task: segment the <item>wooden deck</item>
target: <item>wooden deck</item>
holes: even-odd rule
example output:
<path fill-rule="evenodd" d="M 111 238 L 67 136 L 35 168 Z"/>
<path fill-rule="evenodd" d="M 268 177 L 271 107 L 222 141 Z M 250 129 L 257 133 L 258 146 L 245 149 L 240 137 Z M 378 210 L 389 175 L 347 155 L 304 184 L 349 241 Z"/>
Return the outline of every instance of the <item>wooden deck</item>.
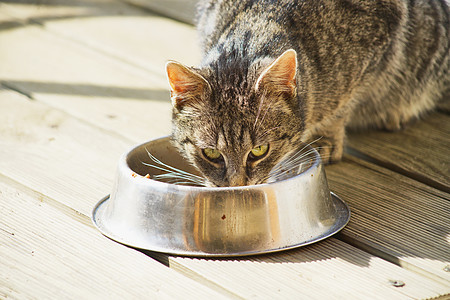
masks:
<path fill-rule="evenodd" d="M 141 252 L 116 243 L 101 235 L 92 225 L 90 217 L 93 206 L 111 190 L 116 164 L 120 155 L 132 145 L 170 133 L 170 104 L 164 72 L 164 62 L 171 58 L 195 66 L 199 60 L 195 30 L 189 23 L 192 18 L 192 1 L 132 0 L 128 2 L 108 0 L 47 0 L 25 1 L 10 0 L 0 2 L 0 299 L 219 299 L 223 298 L 266 299 L 405 299 L 450 298 L 450 116 L 436 112 L 398 133 L 374 132 L 350 135 L 344 161 L 326 168 L 331 189 L 349 204 L 352 210 L 352 220 L 341 233 L 324 241 L 302 248 L 269 255 L 228 259 L 204 259 L 168 256 L 163 254 Z M 144 9 L 138 5 L 150 5 L 154 12 Z"/>

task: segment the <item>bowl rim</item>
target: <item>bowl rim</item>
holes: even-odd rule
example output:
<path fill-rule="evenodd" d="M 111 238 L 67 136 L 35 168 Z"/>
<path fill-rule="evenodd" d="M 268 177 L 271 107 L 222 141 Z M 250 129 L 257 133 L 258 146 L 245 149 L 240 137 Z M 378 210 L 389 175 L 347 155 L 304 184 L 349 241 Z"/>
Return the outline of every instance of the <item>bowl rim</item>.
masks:
<path fill-rule="evenodd" d="M 305 148 L 313 150 L 314 156 L 314 161 L 307 169 L 300 173 L 282 180 L 271 182 L 251 185 L 227 187 L 206 187 L 191 185 L 178 185 L 174 184 L 147 178 L 130 168 L 129 164 L 127 163 L 129 155 L 134 151 L 143 146 L 152 142 L 159 141 L 167 139 L 171 145 L 171 135 L 167 135 L 156 138 L 147 141 L 133 146 L 127 151 L 121 155 L 119 162 L 119 166 L 126 169 L 129 173 L 138 175 L 135 179 L 142 180 L 148 184 L 142 183 L 149 186 L 148 181 L 153 185 L 157 185 L 175 187 L 182 191 L 185 189 L 207 192 L 222 191 L 237 191 L 258 188 L 258 189 L 294 180 L 301 176 L 306 178 L 306 174 L 311 173 L 322 165 L 322 160 L 317 150 L 308 144 L 305 144 Z"/>

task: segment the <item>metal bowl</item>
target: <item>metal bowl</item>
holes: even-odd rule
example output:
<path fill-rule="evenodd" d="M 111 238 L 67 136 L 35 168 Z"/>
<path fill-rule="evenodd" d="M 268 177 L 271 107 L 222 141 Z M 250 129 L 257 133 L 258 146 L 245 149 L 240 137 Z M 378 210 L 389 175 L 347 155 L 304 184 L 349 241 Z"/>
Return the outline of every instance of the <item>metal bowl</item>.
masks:
<path fill-rule="evenodd" d="M 200 256 L 238 256 L 268 253 L 302 246 L 327 238 L 342 229 L 347 223 L 350 217 L 349 207 L 335 195 L 329 191 L 325 174 L 320 157 L 315 150 L 312 161 L 305 166 L 300 174 L 289 174 L 283 179 L 272 183 L 239 187 L 219 187 L 213 188 L 171 184 L 146 178 L 145 174 L 156 175 L 156 171 L 143 163 L 149 162 L 148 151 L 160 160 L 180 169 L 195 173 L 194 169 L 182 158 L 171 144 L 169 138 L 165 137 L 139 145 L 121 157 L 112 193 L 100 201 L 93 210 L 93 223 L 106 236 L 120 243 L 137 248 L 179 255 Z"/>

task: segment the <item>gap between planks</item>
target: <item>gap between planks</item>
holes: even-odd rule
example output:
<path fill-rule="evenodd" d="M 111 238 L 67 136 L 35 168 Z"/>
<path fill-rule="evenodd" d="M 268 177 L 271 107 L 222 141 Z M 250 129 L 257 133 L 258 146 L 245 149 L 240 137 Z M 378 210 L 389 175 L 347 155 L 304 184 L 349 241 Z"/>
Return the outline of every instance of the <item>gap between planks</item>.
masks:
<path fill-rule="evenodd" d="M 172 267 L 197 280 L 209 281 L 209 285 L 218 285 L 226 288 L 244 298 L 251 298 L 263 294 L 266 299 L 281 298 L 286 298 L 293 295 L 301 295 L 313 299 L 360 299 L 365 297 L 373 299 L 412 298 L 424 298 L 440 296 L 448 292 L 446 286 L 392 264 L 380 258 L 372 256 L 367 252 L 357 249 L 346 243 L 332 238 L 304 247 L 267 255 L 219 259 L 171 257 L 170 262 Z M 391 282 L 405 282 L 403 288 L 392 288 Z"/>
<path fill-rule="evenodd" d="M 11 18 L 18 24 L 23 27 L 28 26 L 36 26 L 60 39 L 78 46 L 84 47 L 92 51 L 105 56 L 114 61 L 123 63 L 126 68 L 137 75 L 146 76 L 150 74 L 165 78 L 164 65 L 151 63 L 153 58 L 150 56 L 144 56 L 141 52 L 131 53 L 122 52 L 126 47 L 116 47 L 110 44 L 104 42 L 109 40 L 96 37 L 84 32 L 80 32 L 71 27 L 66 24 L 59 24 L 45 18 L 38 16 L 28 15 L 15 7 L 11 4 L 0 4 L 4 7 L 2 14 Z M 184 44 L 183 52 L 187 53 L 181 55 L 172 50 L 176 44 L 171 44 L 167 41 L 168 48 L 166 62 L 169 58 L 174 59 L 181 59 L 184 63 L 191 64 L 197 63 L 200 59 L 198 51 L 192 52 L 192 48 L 198 49 L 189 45 L 186 37 L 196 41 L 196 36 L 194 28 L 190 25 L 180 23 L 176 22 L 171 19 L 167 19 L 157 13 L 150 13 L 149 9 L 143 6 L 130 3 L 127 1 L 118 0 L 120 1 L 112 1 L 110 9 L 111 17 L 123 17 L 127 15 L 136 16 L 143 18 L 147 18 L 150 23 L 153 18 L 162 22 L 167 35 L 179 35 L 180 43 Z M 157 36 L 153 38 L 162 38 L 150 31 L 147 38 L 142 37 L 142 33 L 133 32 L 134 34 L 141 38 L 141 48 L 150 50 L 155 47 L 151 45 L 150 37 Z M 71 18 L 80 17 L 86 17 L 83 13 L 75 11 Z M 148 32 L 148 23 L 143 23 Z M 80 0 L 71 0 L 74 4 Z M 94 12 L 92 17 L 98 16 Z M 157 26 L 162 26 L 158 22 Z M 89 26 L 84 30 L 89 30 Z M 173 54 L 178 54 L 171 58 Z"/>
<path fill-rule="evenodd" d="M 136 7 L 163 15 L 175 20 L 177 20 L 194 26 L 195 20 L 195 6 L 198 0 L 150 0 L 152 1 L 144 0 L 119 0 L 128 3 Z"/>
<path fill-rule="evenodd" d="M 359 133 L 349 133 L 347 152 L 366 161 L 379 165 L 450 194 L 450 149 L 447 144 L 450 138 L 450 115 L 440 112 L 428 112 L 428 114 L 419 120 L 398 132 L 388 132 L 381 130 L 369 130 Z"/>
<path fill-rule="evenodd" d="M 133 130 L 129 131 L 127 136 L 131 136 L 135 140 L 142 140 L 151 137 L 157 132 L 166 132 L 170 125 L 170 104 L 169 93 L 166 80 L 161 76 L 148 72 L 139 75 L 133 72 L 122 72 L 129 67 L 127 63 L 121 62 L 70 40 L 60 38 L 39 27 L 27 27 L 25 30 L 35 38 L 23 39 L 25 35 L 18 30 L 8 33 L 4 43 L 9 43 L 17 47 L 20 52 L 34 45 L 40 45 L 35 51 L 35 59 L 23 59 L 13 53 L 7 53 L 16 60 L 8 65 L 8 72 L 4 71 L 3 80 L 6 86 L 27 96 L 65 111 L 72 115 L 96 125 L 100 124 L 111 132 L 123 132 L 124 126 L 132 126 Z M 29 66 L 33 64 L 39 68 L 32 80 L 17 80 L 14 78 L 30 78 Z M 72 21 L 61 25 L 70 25 L 68 35 L 75 35 L 71 31 L 78 22 Z M 60 64 L 55 64 L 54 60 L 73 63 L 62 70 Z M 137 111 L 150 110 L 145 114 L 130 115 L 133 108 Z M 61 28 L 57 29 L 59 24 L 52 24 L 51 28 L 59 32 L 65 32 Z M 89 65 L 94 74 L 87 74 L 84 65 Z M 111 105 L 104 105 L 108 96 L 111 100 Z M 61 72 L 61 76 L 55 78 L 54 73 Z M 24 68 L 16 68 L 19 64 L 24 64 Z M 162 60 L 159 56 L 156 63 L 160 64 Z M 99 71 L 104 72 L 105 76 L 100 76 Z M 121 110 L 121 115 L 117 117 L 117 111 Z M 153 21 L 145 25 L 149 28 Z M 89 40 L 93 40 L 97 36 L 93 35 Z M 154 106 L 152 111 L 147 105 Z M 130 105 L 121 105 L 127 101 Z M 88 81 L 89 84 L 78 84 Z M 120 52 L 126 52 L 127 47 Z M 63 56 L 70 57 L 69 61 Z M 109 21 L 102 25 L 109 25 Z M 34 78 L 40 78 L 37 82 Z M 88 29 L 94 25 L 90 24 Z M 116 118 L 109 118 L 110 115 Z"/>
<path fill-rule="evenodd" d="M 345 152 L 349 155 L 353 156 L 370 163 L 381 166 L 385 168 L 412 179 L 448 193 L 450 193 L 450 189 L 449 186 L 443 184 L 435 181 L 426 176 L 419 173 L 402 168 L 402 167 L 390 162 L 381 160 L 371 156 L 357 149 L 347 145 Z"/>
<path fill-rule="evenodd" d="M 95 229 L 95 227 L 92 221 L 91 217 L 76 210 L 67 205 L 60 202 L 33 189 L 1 173 L 0 174 L 0 181 L 25 194 L 41 202 L 46 204 L 60 212 L 64 215 L 74 220 L 87 227 Z M 159 262 L 167 267 L 169 267 L 168 255 L 161 253 L 132 248 L 129 248 L 140 252 Z"/>
<path fill-rule="evenodd" d="M 450 256 L 448 252 L 448 239 L 450 235 L 450 225 L 447 221 L 450 217 L 450 195 L 380 166 L 369 163 L 347 155 L 341 163 L 326 167 L 327 177 L 331 190 L 335 192 L 347 202 L 351 208 L 353 213 L 349 224 L 340 232 L 339 237 L 346 242 L 379 257 L 443 283 L 449 284 L 450 274 L 444 271 L 445 266 L 450 264 Z"/>

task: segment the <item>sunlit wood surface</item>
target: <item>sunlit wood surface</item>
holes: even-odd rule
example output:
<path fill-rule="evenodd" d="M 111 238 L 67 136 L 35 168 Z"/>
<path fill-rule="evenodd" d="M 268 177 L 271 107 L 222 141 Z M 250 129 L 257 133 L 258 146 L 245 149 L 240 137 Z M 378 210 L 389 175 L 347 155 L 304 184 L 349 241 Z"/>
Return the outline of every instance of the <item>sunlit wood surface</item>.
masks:
<path fill-rule="evenodd" d="M 370 132 L 349 134 L 346 154 L 342 162 L 326 167 L 330 188 L 351 206 L 352 218 L 347 227 L 338 234 L 326 240 L 303 248 L 262 256 L 226 259 L 207 259 L 178 257 L 134 250 L 103 237 L 93 226 L 89 218 L 94 205 L 110 192 L 117 162 L 121 154 L 135 144 L 170 133 L 171 106 L 163 67 L 168 58 L 195 66 L 200 60 L 195 29 L 192 24 L 195 1 L 107 0 L 8 0 L 0 3 L 0 299 L 211 299 L 230 298 L 263 299 L 422 299 L 438 297 L 448 299 L 450 287 L 450 117 L 442 112 L 432 113 L 400 132 Z"/>

